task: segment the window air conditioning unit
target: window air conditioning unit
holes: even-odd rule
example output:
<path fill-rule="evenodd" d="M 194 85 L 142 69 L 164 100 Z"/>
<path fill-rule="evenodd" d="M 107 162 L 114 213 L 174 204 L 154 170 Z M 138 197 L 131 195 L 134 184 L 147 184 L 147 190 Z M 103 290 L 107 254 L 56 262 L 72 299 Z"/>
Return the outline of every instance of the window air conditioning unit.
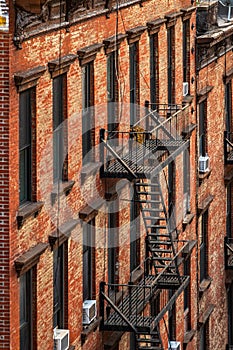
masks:
<path fill-rule="evenodd" d="M 199 159 L 199 172 L 204 173 L 208 171 L 209 171 L 209 159 L 208 155 L 204 156 L 200 156 Z"/>
<path fill-rule="evenodd" d="M 176 341 L 169 341 L 168 344 L 168 350 L 181 350 L 181 346 L 180 342 Z"/>
<path fill-rule="evenodd" d="M 68 350 L 69 346 L 69 330 L 61 329 L 59 329 L 55 328 L 54 331 L 54 350 Z"/>
<path fill-rule="evenodd" d="M 189 86 L 188 82 L 183 82 L 183 96 L 187 96 L 189 91 Z"/>
<path fill-rule="evenodd" d="M 89 324 L 95 319 L 97 315 L 96 304 L 96 300 L 85 300 L 83 304 L 83 324 Z"/>

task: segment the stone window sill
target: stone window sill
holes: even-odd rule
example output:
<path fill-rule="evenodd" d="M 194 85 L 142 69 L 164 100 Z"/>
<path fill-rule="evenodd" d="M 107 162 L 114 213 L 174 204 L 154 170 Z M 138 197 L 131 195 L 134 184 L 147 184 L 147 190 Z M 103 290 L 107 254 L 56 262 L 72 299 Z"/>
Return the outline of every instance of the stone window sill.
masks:
<path fill-rule="evenodd" d="M 18 278 L 19 277 L 30 269 L 34 266 L 39 262 L 40 257 L 48 247 L 48 243 L 41 243 L 43 242 L 39 243 L 35 246 L 30 248 L 27 252 L 24 253 L 15 260 L 15 267 L 17 274 Z"/>
<path fill-rule="evenodd" d="M 81 181 L 84 182 L 90 176 L 96 173 L 99 169 L 101 165 L 101 163 L 99 162 L 90 162 L 84 165 L 83 166 L 81 170 Z"/>
<path fill-rule="evenodd" d="M 204 181 L 204 179 L 208 178 L 211 173 L 212 169 L 210 169 L 204 173 L 199 172 L 199 182 L 202 183 L 200 182 Z"/>
<path fill-rule="evenodd" d="M 185 332 L 184 336 L 184 340 L 183 342 L 184 344 L 188 344 L 193 338 L 195 334 L 195 330 L 193 329 L 190 330 L 186 332 Z"/>
<path fill-rule="evenodd" d="M 214 198 L 214 196 L 210 194 L 210 195 L 207 196 L 202 202 L 198 204 L 198 209 L 197 211 L 199 216 L 201 215 L 208 209 Z"/>
<path fill-rule="evenodd" d="M 131 282 L 134 284 L 138 283 L 142 278 L 143 276 L 144 271 L 140 268 L 136 269 L 131 273 Z"/>
<path fill-rule="evenodd" d="M 194 214 L 190 213 L 187 213 L 184 218 L 183 221 L 183 226 L 189 225 L 192 221 L 194 217 Z"/>
<path fill-rule="evenodd" d="M 54 184 L 53 189 L 51 193 L 51 198 L 52 204 L 54 204 L 56 200 L 58 195 L 65 194 L 67 196 L 70 192 L 75 183 L 75 181 L 71 180 L 67 180 L 69 181 L 63 181 L 58 184 Z"/>
<path fill-rule="evenodd" d="M 18 229 L 20 229 L 23 225 L 27 218 L 32 217 L 36 218 L 38 214 L 44 204 L 43 202 L 28 202 L 18 208 L 17 217 Z"/>
<path fill-rule="evenodd" d="M 81 334 L 81 341 L 82 345 L 85 343 L 86 339 L 90 333 L 95 332 L 99 325 L 101 320 L 100 316 L 99 318 L 97 318 L 89 325 L 84 326 L 83 330 Z"/>
<path fill-rule="evenodd" d="M 209 288 L 212 281 L 212 278 L 210 277 L 206 277 L 208 278 L 203 279 L 200 284 L 199 287 L 199 293 L 201 294 L 203 293 Z"/>
<path fill-rule="evenodd" d="M 196 129 L 197 125 L 198 124 L 194 124 L 192 123 L 188 125 L 182 132 L 182 134 L 183 138 L 184 138 L 188 139 L 191 135 L 194 130 Z"/>
<path fill-rule="evenodd" d="M 193 249 L 196 245 L 196 240 L 192 240 L 188 242 L 188 244 L 184 249 L 182 253 L 185 258 L 187 258 L 191 253 Z"/>
<path fill-rule="evenodd" d="M 205 311 L 199 316 L 198 322 L 198 326 L 200 327 L 206 323 L 210 317 L 213 312 L 215 308 L 215 305 L 213 304 L 209 304 L 209 305 Z"/>

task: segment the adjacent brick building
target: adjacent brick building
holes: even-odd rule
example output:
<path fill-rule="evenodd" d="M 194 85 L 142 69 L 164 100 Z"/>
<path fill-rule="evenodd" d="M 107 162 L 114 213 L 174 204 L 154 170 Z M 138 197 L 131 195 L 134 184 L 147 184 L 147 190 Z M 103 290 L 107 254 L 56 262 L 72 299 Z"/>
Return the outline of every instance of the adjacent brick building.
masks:
<path fill-rule="evenodd" d="M 190 1 L 156 2 L 152 0 L 114 1 L 52 1 L 42 2 L 18 0 L 8 3 L 2 2 L 0 34 L 1 55 L 0 82 L 1 89 L 0 110 L 1 115 L 0 202 L 0 267 L 2 272 L 0 276 L 0 349 L 121 349 L 223 349 L 233 347 L 232 221 L 232 87 L 233 67 L 232 63 L 233 27 L 227 18 L 229 9 L 214 2 L 196 4 Z"/>

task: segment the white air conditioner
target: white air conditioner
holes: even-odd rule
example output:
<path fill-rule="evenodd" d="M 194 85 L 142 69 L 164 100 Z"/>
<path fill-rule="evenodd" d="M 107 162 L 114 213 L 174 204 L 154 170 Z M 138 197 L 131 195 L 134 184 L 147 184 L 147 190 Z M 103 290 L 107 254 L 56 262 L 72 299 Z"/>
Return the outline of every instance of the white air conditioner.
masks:
<path fill-rule="evenodd" d="M 69 330 L 61 329 L 59 329 L 55 328 L 54 331 L 54 350 L 67 350 L 69 347 Z"/>
<path fill-rule="evenodd" d="M 199 172 L 204 173 L 208 171 L 209 171 L 209 159 L 208 155 L 204 156 L 200 156 L 199 159 Z"/>
<path fill-rule="evenodd" d="M 189 92 L 189 86 L 188 82 L 183 82 L 183 96 L 187 96 Z"/>
<path fill-rule="evenodd" d="M 168 350 L 181 350 L 181 346 L 180 342 L 176 341 L 169 341 L 168 344 Z"/>
<path fill-rule="evenodd" d="M 83 304 L 83 324 L 89 324 L 95 319 L 97 315 L 96 304 L 96 300 L 85 300 Z"/>

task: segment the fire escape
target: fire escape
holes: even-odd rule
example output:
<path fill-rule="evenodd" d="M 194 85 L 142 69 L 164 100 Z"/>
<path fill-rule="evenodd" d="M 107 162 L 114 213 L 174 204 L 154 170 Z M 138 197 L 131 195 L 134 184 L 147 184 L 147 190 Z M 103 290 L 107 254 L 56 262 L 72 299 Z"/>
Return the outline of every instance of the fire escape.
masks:
<path fill-rule="evenodd" d="M 189 125 L 189 106 L 175 105 L 158 105 L 156 110 L 147 109 L 147 113 L 128 131 L 119 131 L 109 132 L 105 130 L 100 130 L 101 152 L 101 158 L 105 160 L 101 170 L 101 177 L 106 178 L 126 178 L 132 181 L 134 189 L 134 199 L 139 205 L 146 231 L 145 240 L 146 253 L 143 272 L 143 277 L 139 283 L 130 282 L 125 284 L 108 284 L 101 281 L 100 290 L 100 315 L 102 317 L 101 330 L 131 332 L 135 333 L 136 346 L 137 350 L 150 349 L 164 349 L 160 333 L 160 324 L 166 314 L 172 307 L 178 297 L 182 293 L 189 283 L 189 277 L 181 274 L 179 264 L 182 256 L 189 247 L 189 242 L 179 239 L 179 233 L 173 223 L 163 194 L 166 189 L 160 180 L 163 169 L 189 146 L 188 131 Z M 151 315 L 149 304 L 156 296 L 160 296 L 159 309 L 155 315 Z"/>

